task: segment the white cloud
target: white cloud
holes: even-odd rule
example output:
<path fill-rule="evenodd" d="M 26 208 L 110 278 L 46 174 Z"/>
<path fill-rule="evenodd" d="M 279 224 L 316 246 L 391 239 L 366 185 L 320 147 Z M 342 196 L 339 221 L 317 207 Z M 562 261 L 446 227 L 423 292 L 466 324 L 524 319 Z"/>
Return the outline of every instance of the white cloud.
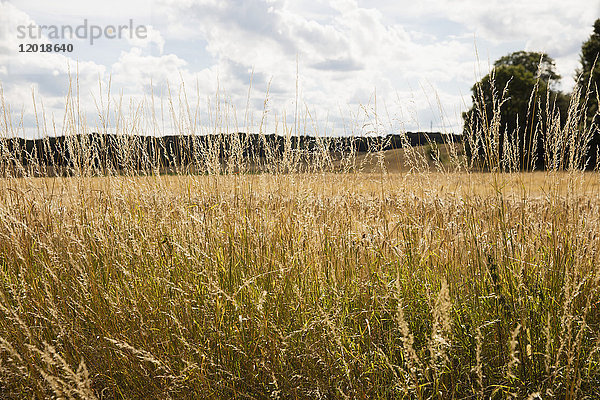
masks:
<path fill-rule="evenodd" d="M 138 37 L 137 35 L 132 37 L 127 36 L 126 38 L 129 44 L 133 46 L 139 47 L 146 48 L 154 44 L 158 47 L 159 53 L 162 54 L 164 50 L 165 41 L 161 33 L 151 25 L 147 25 L 149 26 L 145 26 L 146 29 L 143 35 L 145 37 Z"/>
<path fill-rule="evenodd" d="M 96 90 L 98 78 L 105 83 L 111 76 L 114 94 L 120 91 L 137 98 L 147 94 L 150 83 L 163 87 L 167 82 L 175 87 L 183 81 L 187 88 L 194 87 L 199 98 L 214 96 L 217 89 L 243 114 L 246 106 L 249 82 L 252 77 L 251 103 L 255 114 L 261 112 L 267 87 L 270 91 L 269 107 L 281 113 L 277 108 L 295 109 L 296 84 L 298 83 L 302 102 L 324 118 L 361 103 L 369 103 L 377 92 L 377 102 L 388 107 L 392 118 L 404 118 L 407 129 L 439 127 L 443 118 L 455 131 L 460 129 L 460 111 L 477 77 L 476 45 L 482 60 L 481 73 L 487 73 L 488 63 L 514 50 L 546 51 L 556 59 L 558 72 L 564 76 L 563 88 L 570 88 L 581 44 L 590 34 L 593 21 L 600 13 L 600 0 L 548 1 L 518 1 L 432 0 L 391 2 L 382 0 L 334 0 L 327 2 L 304 0 L 159 0 L 148 7 L 145 2 L 122 3 L 111 0 L 108 8 L 68 0 L 40 5 L 28 0 L 21 0 L 18 7 L 6 2 L 1 3 L 0 26 L 34 23 L 32 15 L 68 14 L 76 21 L 92 16 L 102 22 L 114 24 L 130 19 L 148 26 L 148 38 L 125 41 L 112 58 L 100 51 L 87 53 L 87 57 L 79 60 L 82 93 Z M 74 70 L 75 58 L 63 54 L 25 55 L 8 52 L 8 62 L 0 67 L 0 80 L 12 87 L 8 92 L 16 99 L 17 89 L 35 83 L 41 92 L 58 96 L 64 89 L 68 62 Z M 20 42 L 4 28 L 0 42 L 0 52 L 16 49 Z M 197 49 L 183 47 L 186 43 L 203 46 Z M 209 55 L 195 58 L 195 52 Z"/>
<path fill-rule="evenodd" d="M 75 59 L 63 53 L 45 52 L 19 52 L 19 44 L 43 45 L 51 43 L 45 35 L 41 37 L 29 37 L 25 40 L 19 39 L 17 29 L 20 25 L 26 27 L 37 24 L 29 15 L 7 2 L 0 2 L 0 24 L 3 28 L 0 38 L 0 55 L 4 64 L 0 70 L 0 84 L 2 85 L 4 98 L 17 119 L 21 118 L 30 125 L 34 124 L 35 118 L 32 102 L 35 95 L 38 114 L 44 112 L 48 118 L 57 117 L 58 122 L 57 133 L 62 131 L 61 123 L 65 108 L 65 97 L 70 89 L 76 97 L 78 88 L 81 93 L 87 94 L 90 87 L 95 84 L 104 73 L 106 67 L 93 61 Z M 94 103 L 84 95 L 80 103 L 83 109 L 92 109 Z M 73 85 L 69 87 L 69 75 L 73 77 Z"/>
<path fill-rule="evenodd" d="M 534 0 L 530 1 L 510 0 L 492 0 L 483 2 L 474 0 L 423 0 L 418 2 L 403 2 L 402 6 L 393 9 L 406 20 L 411 19 L 421 21 L 434 17 L 459 23 L 477 41 L 482 55 L 486 56 L 491 53 L 491 62 L 506 53 L 499 53 L 494 47 L 503 49 L 510 45 L 512 51 L 522 50 L 546 52 L 557 60 L 557 71 L 566 78 L 562 86 L 568 91 L 572 86 L 573 68 L 579 60 L 577 56 L 582 42 L 589 36 L 594 20 L 600 16 L 600 0 L 575 0 L 566 2 L 561 0 Z M 482 45 L 489 42 L 492 46 Z"/>
<path fill-rule="evenodd" d="M 183 60 L 173 54 L 165 55 L 158 57 L 150 55 L 144 55 L 140 48 L 135 47 L 127 52 L 122 52 L 117 62 L 112 65 L 111 73 L 115 82 L 121 86 L 133 89 L 138 89 L 143 87 L 151 82 L 159 83 L 174 82 L 181 80 L 180 75 L 187 63 Z"/>

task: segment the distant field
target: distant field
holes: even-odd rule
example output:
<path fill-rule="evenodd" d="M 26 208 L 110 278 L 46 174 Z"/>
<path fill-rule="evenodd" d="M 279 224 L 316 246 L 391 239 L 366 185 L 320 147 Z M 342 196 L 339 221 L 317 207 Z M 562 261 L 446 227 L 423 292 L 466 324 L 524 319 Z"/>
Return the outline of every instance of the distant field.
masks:
<path fill-rule="evenodd" d="M 600 175 L 580 172 L 495 173 L 386 173 L 366 160 L 361 173 L 135 176 L 52 178 L 9 178 L 0 180 L 0 398 L 259 398 L 596 398 L 600 396 L 600 274 Z M 401 149 L 382 153 L 387 171 L 403 170 Z"/>
<path fill-rule="evenodd" d="M 437 172 L 446 169 L 452 170 L 453 157 L 458 158 L 464 156 L 464 151 L 461 144 L 438 144 L 432 143 L 431 145 L 417 146 L 404 149 L 399 149 L 387 150 L 380 152 L 365 152 L 357 154 L 354 165 L 362 172 L 379 172 L 383 169 L 384 171 L 392 173 L 416 171 L 424 171 Z"/>

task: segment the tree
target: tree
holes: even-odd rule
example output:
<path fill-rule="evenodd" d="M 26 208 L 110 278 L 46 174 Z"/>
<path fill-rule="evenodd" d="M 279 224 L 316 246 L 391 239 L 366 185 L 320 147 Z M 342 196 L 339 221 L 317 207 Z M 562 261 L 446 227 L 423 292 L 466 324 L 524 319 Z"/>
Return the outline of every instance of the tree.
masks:
<path fill-rule="evenodd" d="M 569 98 L 554 89 L 560 77 L 555 71 L 554 60 L 544 53 L 519 51 L 500 58 L 495 62 L 492 71 L 472 87 L 472 97 L 473 107 L 463 115 L 465 144 L 471 160 L 478 162 L 488 169 L 498 168 L 506 170 L 542 168 L 544 164 L 543 149 L 544 131 L 550 120 L 547 114 L 563 119 L 568 107 Z"/>
<path fill-rule="evenodd" d="M 539 76 L 540 79 L 548 84 L 552 85 L 558 82 L 562 78 L 554 71 L 555 67 L 554 60 L 545 53 L 518 51 L 502 57 L 494 63 L 494 67 L 507 66 L 523 66 L 526 70 L 530 72 L 535 76 Z"/>
<path fill-rule="evenodd" d="M 598 91 L 600 87 L 600 19 L 597 19 L 594 24 L 594 29 L 592 34 L 588 40 L 582 44 L 581 56 L 580 57 L 581 66 L 577 74 L 579 76 L 578 83 L 584 95 L 587 109 L 586 112 L 586 126 L 581 129 L 591 129 L 592 133 L 588 151 L 589 157 L 588 164 L 594 167 L 597 165 L 597 157 L 600 151 L 600 134 L 599 130 L 600 124 L 600 116 L 598 108 Z"/>

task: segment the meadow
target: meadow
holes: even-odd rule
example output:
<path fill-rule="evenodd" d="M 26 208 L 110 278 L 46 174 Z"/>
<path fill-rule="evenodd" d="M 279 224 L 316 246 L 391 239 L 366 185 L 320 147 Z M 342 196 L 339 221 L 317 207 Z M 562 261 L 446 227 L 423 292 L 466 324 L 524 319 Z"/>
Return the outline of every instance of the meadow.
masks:
<path fill-rule="evenodd" d="M 259 168 L 238 168 L 251 164 L 240 151 L 227 159 L 239 167 L 227 170 L 228 161 L 201 153 L 198 168 L 163 174 L 149 162 L 142 170 L 95 170 L 85 146 L 74 139 L 71 144 L 81 156 L 70 168 L 70 176 L 44 176 L 44 165 L 24 165 L 7 151 L 13 125 L 4 112 L 0 192 L 0 397 L 8 399 L 39 398 L 80 399 L 310 398 L 419 399 L 575 399 L 600 397 L 600 174 L 576 169 L 577 162 L 548 164 L 546 171 L 516 172 L 498 150 L 498 142 L 487 140 L 485 170 L 468 164 L 460 144 L 347 155 L 334 162 L 322 148 L 303 161 L 290 150 L 261 161 Z M 568 148 L 568 126 L 554 135 L 553 154 Z M 203 160 L 213 160 L 211 170 Z"/>

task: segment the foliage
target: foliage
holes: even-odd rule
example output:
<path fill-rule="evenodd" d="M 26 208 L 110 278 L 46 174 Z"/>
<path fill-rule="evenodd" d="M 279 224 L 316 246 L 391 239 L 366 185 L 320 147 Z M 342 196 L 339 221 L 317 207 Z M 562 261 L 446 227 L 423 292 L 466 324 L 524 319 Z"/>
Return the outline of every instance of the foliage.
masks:
<path fill-rule="evenodd" d="M 526 52 L 520 51 L 503 57 L 495 62 L 493 70 L 472 88 L 472 97 L 473 107 L 462 116 L 465 121 L 464 135 L 468 138 L 480 137 L 483 142 L 467 141 L 469 155 L 476 158 L 480 157 L 487 168 L 499 164 L 499 159 L 505 159 L 504 169 L 519 169 L 542 168 L 544 164 L 544 134 L 548 129 L 549 121 L 556 116 L 563 122 L 569 106 L 569 98 L 563 94 L 552 89 L 561 77 L 555 72 L 554 61 L 545 53 Z M 491 146 L 484 142 L 498 142 L 497 151 L 486 154 L 485 149 Z"/>
<path fill-rule="evenodd" d="M 522 66 L 527 71 L 531 73 L 535 78 L 539 78 L 551 86 L 562 78 L 555 71 L 555 61 L 545 53 L 534 52 L 518 51 L 502 57 L 494 63 L 494 67 L 511 66 Z"/>
<path fill-rule="evenodd" d="M 600 148 L 600 131 L 597 130 L 600 125 L 600 118 L 598 118 L 598 89 L 600 86 L 600 63 L 598 59 L 600 55 L 600 18 L 594 22 L 594 31 L 586 42 L 583 43 L 580 58 L 581 66 L 578 72 L 579 77 L 578 84 L 584 88 L 586 95 L 583 100 L 587 103 L 585 108 L 587 109 L 586 120 L 586 125 L 595 131 L 590 143 L 590 149 L 591 163 L 594 164 Z"/>

